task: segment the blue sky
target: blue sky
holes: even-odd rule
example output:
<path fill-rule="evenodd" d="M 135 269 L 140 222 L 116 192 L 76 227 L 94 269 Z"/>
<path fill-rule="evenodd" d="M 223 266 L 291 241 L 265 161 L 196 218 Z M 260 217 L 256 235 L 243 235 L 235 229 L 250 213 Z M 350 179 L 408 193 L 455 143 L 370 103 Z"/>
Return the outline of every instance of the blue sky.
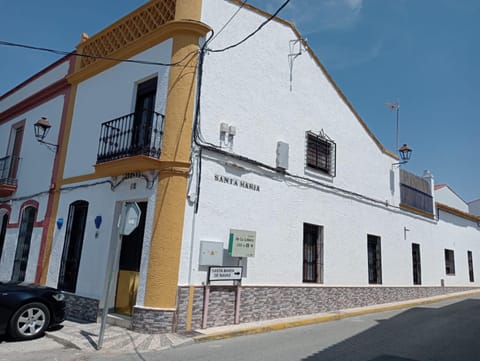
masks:
<path fill-rule="evenodd" d="M 448 183 L 466 202 L 480 198 L 480 108 L 480 8 L 480 0 L 292 0 L 280 16 L 295 23 L 297 27 L 360 115 L 386 148 L 395 150 L 395 113 L 385 106 L 385 102 L 400 101 L 400 143 L 408 143 L 414 152 L 406 169 L 418 174 L 429 168 L 434 175 L 437 183 Z M 61 0 L 28 0 L 14 1 L 0 0 L 0 40 L 22 43 L 64 50 L 73 50 L 83 32 L 92 35 L 146 1 L 142 0 L 115 1 L 111 0 L 73 2 Z M 0 95 L 59 58 L 54 55 L 0 46 Z M 284 0 L 249 0 L 252 4 L 272 13 Z"/>

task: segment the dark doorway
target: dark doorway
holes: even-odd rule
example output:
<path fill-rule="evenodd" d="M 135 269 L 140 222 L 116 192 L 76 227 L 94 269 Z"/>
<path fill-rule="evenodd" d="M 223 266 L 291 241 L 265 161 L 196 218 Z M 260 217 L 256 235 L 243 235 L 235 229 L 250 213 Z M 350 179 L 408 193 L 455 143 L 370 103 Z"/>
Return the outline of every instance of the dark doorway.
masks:
<path fill-rule="evenodd" d="M 421 263 L 420 252 L 420 248 L 419 244 L 412 243 L 412 255 L 413 275 L 413 284 L 416 285 L 420 285 L 421 283 Z"/>
<path fill-rule="evenodd" d="M 19 281 L 21 282 L 25 280 L 25 275 L 27 266 L 31 240 L 37 208 L 30 206 L 24 209 L 22 213 L 21 221 L 14 262 L 13 267 L 12 277 L 12 281 Z"/>
<path fill-rule="evenodd" d="M 372 235 L 368 235 L 367 239 L 368 245 L 368 274 L 369 284 L 381 284 L 382 282 L 381 252 L 381 241 L 380 237 Z"/>
<path fill-rule="evenodd" d="M 150 149 L 152 130 L 152 126 L 155 107 L 155 99 L 157 87 L 157 78 L 155 77 L 138 85 L 135 107 L 133 131 L 132 138 L 132 149 L 135 154 L 148 154 Z"/>
<path fill-rule="evenodd" d="M 141 212 L 139 223 L 137 228 L 129 235 L 122 236 L 117 285 L 115 307 L 115 312 L 127 315 L 131 315 L 136 301 L 139 275 L 143 245 L 147 206 L 147 202 L 137 202 Z"/>
<path fill-rule="evenodd" d="M 77 201 L 70 204 L 67 223 L 66 232 L 63 249 L 58 282 L 58 288 L 65 291 L 75 293 L 82 250 L 84 237 L 85 228 L 88 210 L 88 201 Z"/>

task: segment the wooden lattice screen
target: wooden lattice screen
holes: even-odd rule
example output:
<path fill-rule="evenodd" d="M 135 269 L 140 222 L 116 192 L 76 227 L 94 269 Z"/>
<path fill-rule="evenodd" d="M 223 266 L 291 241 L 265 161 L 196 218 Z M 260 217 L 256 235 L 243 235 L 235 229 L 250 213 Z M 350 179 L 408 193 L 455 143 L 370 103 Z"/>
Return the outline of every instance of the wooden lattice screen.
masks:
<path fill-rule="evenodd" d="M 149 2 L 129 15 L 119 20 L 103 31 L 93 37 L 78 45 L 77 49 L 78 53 L 90 55 L 94 57 L 83 57 L 80 62 L 79 69 L 80 70 L 97 61 L 97 57 L 109 57 L 118 50 L 123 48 L 147 35 L 169 21 L 174 21 L 176 0 L 157 0 Z"/>

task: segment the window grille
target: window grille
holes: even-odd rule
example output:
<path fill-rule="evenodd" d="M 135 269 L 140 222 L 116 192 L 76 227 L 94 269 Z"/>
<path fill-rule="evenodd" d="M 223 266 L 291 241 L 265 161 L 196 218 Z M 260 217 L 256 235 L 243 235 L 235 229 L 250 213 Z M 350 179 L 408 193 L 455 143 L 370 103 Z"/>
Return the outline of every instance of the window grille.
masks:
<path fill-rule="evenodd" d="M 333 177 L 336 175 L 336 144 L 330 139 L 322 131 L 321 134 L 316 134 L 312 132 L 307 132 L 306 139 L 307 144 L 306 155 L 306 164 L 308 167 L 316 169 L 326 173 Z"/>

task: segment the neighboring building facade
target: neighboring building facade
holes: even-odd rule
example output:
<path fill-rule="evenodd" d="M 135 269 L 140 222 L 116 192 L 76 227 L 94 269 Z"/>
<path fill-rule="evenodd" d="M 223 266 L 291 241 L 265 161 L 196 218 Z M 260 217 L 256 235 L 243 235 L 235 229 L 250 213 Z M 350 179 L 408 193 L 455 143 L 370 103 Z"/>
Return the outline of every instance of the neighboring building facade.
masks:
<path fill-rule="evenodd" d="M 469 213 L 479 216 L 480 216 L 480 199 L 479 199 L 472 201 L 468 203 L 469 207 Z"/>
<path fill-rule="evenodd" d="M 236 0 L 153 0 L 77 46 L 77 53 L 152 63 L 143 64 L 76 57 L 74 70 L 68 77 L 72 96 L 59 141 L 59 169 L 54 175 L 57 192 L 53 192 L 51 218 L 46 232 L 45 255 L 38 276 L 42 283 L 62 288 L 81 302 L 70 312 L 77 317 L 96 319 L 97 307 L 103 308 L 108 288 L 109 309 L 131 316 L 132 328 L 147 332 L 162 332 L 320 312 L 446 293 L 480 286 L 478 271 L 474 266 L 480 254 L 480 219 L 464 209 L 436 203 L 433 175 L 416 176 L 399 168 L 397 156 L 382 147 L 291 23 L 276 18 L 242 45 L 232 47 L 271 15 Z M 208 282 L 208 271 L 210 266 L 243 267 L 241 283 L 229 281 Z M 255 250 L 234 248 L 235 237 L 245 238 L 241 244 Z"/>
<path fill-rule="evenodd" d="M 58 169 L 58 155 L 56 148 L 66 115 L 70 98 L 70 87 L 66 79 L 67 74 L 72 71 L 73 59 L 67 56 L 59 60 L 36 75 L 0 97 L 0 256 L 0 272 L 2 279 L 34 282 L 43 258 L 47 227 L 51 219 L 52 196 L 58 189 L 54 183 L 55 175 Z M 50 121 L 53 129 L 45 140 L 55 145 L 41 144 L 34 137 L 34 124 L 47 114 L 52 114 Z"/>

